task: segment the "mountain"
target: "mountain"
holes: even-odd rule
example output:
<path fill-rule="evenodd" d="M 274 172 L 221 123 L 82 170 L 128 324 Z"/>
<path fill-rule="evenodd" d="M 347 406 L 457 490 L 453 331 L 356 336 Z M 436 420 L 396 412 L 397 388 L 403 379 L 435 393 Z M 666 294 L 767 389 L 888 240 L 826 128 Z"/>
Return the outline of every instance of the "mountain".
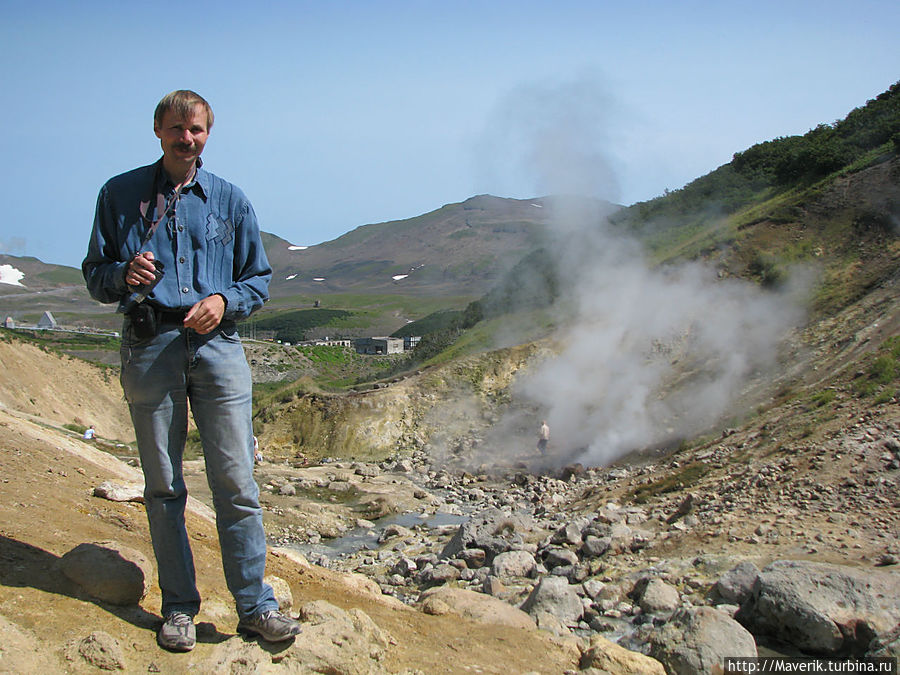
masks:
<path fill-rule="evenodd" d="M 434 295 L 480 295 L 525 255 L 542 244 L 552 215 L 544 199 L 519 200 L 480 195 L 459 203 L 449 204 L 419 217 L 362 226 L 334 240 L 302 250 L 293 250 L 288 242 L 267 234 L 265 244 L 275 272 L 271 288 L 273 296 L 335 292 L 392 293 Z"/>

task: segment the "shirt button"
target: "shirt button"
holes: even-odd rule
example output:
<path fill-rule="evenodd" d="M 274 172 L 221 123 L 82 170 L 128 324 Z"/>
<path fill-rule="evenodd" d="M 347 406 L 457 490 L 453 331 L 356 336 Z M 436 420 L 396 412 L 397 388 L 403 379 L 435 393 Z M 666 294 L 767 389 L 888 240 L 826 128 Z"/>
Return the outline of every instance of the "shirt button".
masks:
<path fill-rule="evenodd" d="M 183 256 L 179 258 L 179 262 L 182 263 L 186 262 L 185 261 L 185 256 L 184 258 Z"/>
<path fill-rule="evenodd" d="M 185 228 L 181 225 L 180 224 L 177 228 L 179 232 L 182 232 L 184 229 Z"/>
<path fill-rule="evenodd" d="M 186 293 L 185 294 L 189 292 L 189 288 L 188 287 L 184 287 L 181 289 L 182 293 Z"/>

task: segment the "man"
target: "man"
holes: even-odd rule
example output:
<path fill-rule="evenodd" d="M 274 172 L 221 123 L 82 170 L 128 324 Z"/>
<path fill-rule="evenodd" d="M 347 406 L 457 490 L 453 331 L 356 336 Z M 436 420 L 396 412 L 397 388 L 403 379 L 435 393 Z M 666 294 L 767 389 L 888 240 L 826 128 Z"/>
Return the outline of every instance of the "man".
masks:
<path fill-rule="evenodd" d="M 241 190 L 202 168 L 201 156 L 214 120 L 209 103 L 192 91 L 178 90 L 162 98 L 154 113 L 154 130 L 164 153 L 158 162 L 112 178 L 100 190 L 91 238 L 82 269 L 91 296 L 104 303 L 117 302 L 124 315 L 121 382 L 130 408 L 145 479 L 145 501 L 162 594 L 163 624 L 156 637 L 163 648 L 188 652 L 197 642 L 193 620 L 201 605 L 184 517 L 187 494 L 182 471 L 182 458 L 188 423 L 188 402 L 201 437 L 209 485 L 212 490 L 226 582 L 236 602 L 240 630 L 274 642 L 290 639 L 301 630 L 298 622 L 280 613 L 271 587 L 264 583 L 266 544 L 253 469 L 250 371 L 234 324 L 267 301 L 271 270 L 262 244 L 254 211 Z"/>
<path fill-rule="evenodd" d="M 538 451 L 542 455 L 546 454 L 548 444 L 550 436 L 550 430 L 546 421 L 542 421 L 539 432 L 539 438 L 537 446 Z"/>

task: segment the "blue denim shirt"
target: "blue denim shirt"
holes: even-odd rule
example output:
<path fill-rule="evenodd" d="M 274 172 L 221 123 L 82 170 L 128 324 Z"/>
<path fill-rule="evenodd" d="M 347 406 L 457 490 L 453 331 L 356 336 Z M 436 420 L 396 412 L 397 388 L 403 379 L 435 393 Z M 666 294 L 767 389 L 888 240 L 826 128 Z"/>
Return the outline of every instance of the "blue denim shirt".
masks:
<path fill-rule="evenodd" d="M 187 309 L 204 298 L 219 292 L 226 300 L 225 320 L 238 320 L 246 317 L 268 300 L 268 287 L 272 273 L 261 239 L 257 220 L 251 205 L 240 189 L 198 166 L 193 182 L 183 189 L 172 218 L 163 217 L 149 242 L 140 248 L 152 221 L 164 214 L 156 212 L 175 190 L 159 162 L 111 178 L 101 189 L 97 203 L 92 233 L 82 271 L 92 298 L 104 303 L 119 302 L 120 306 L 134 289 L 125 283 L 126 265 L 138 251 L 151 251 L 164 265 L 165 273 L 148 298 L 157 305 L 171 309 Z"/>

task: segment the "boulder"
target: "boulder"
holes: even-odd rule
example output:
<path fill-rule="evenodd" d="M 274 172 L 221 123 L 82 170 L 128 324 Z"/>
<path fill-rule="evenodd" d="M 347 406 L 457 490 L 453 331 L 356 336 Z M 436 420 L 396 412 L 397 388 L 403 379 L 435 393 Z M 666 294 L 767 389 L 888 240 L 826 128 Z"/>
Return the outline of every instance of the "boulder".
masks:
<path fill-rule="evenodd" d="M 345 611 L 321 599 L 304 605 L 300 609 L 302 632 L 293 642 L 279 643 L 278 672 L 299 673 L 330 673 L 334 675 L 353 675 L 361 673 L 380 675 L 388 672 L 381 663 L 389 645 L 395 642 L 391 636 L 379 628 L 367 614 L 356 608 Z M 198 672 L 224 672 L 229 673 L 272 672 L 274 656 L 265 649 L 261 649 L 254 641 L 227 640 L 214 648 L 211 657 L 197 668 Z"/>
<path fill-rule="evenodd" d="M 770 636 L 806 651 L 828 655 L 862 655 L 878 640 L 900 623 L 900 573 L 892 571 L 854 568 L 826 563 L 803 561 L 775 561 L 760 572 L 750 595 L 735 617 L 753 632 Z"/>
<path fill-rule="evenodd" d="M 153 566 L 149 559 L 140 552 L 114 541 L 106 541 L 91 543 L 82 543 L 66 553 L 59 559 L 59 569 L 69 579 L 77 584 L 90 595 L 100 600 L 116 605 L 136 605 L 143 599 L 149 589 L 153 572 Z"/>
<path fill-rule="evenodd" d="M 744 561 L 727 572 L 716 582 L 714 589 L 718 596 L 727 603 L 741 605 L 749 597 L 760 571 L 752 562 Z"/>
<path fill-rule="evenodd" d="M 419 596 L 419 604 L 430 613 L 443 613 L 450 612 L 483 623 L 521 628 L 535 629 L 535 621 L 525 612 L 499 599 L 473 591 L 443 586 L 426 590 Z M 436 606 L 438 611 L 429 611 L 428 607 Z"/>
<path fill-rule="evenodd" d="M 592 635 L 588 647 L 583 653 L 579 664 L 582 671 L 591 668 L 604 672 L 613 673 L 619 675 L 666 675 L 665 669 L 661 663 L 655 659 L 627 649 L 599 635 Z"/>
<path fill-rule="evenodd" d="M 561 545 L 568 544 L 577 547 L 582 545 L 582 536 L 581 529 L 575 523 L 570 522 L 553 533 L 550 540 L 554 544 Z"/>
<path fill-rule="evenodd" d="M 573 551 L 567 548 L 556 546 L 551 546 L 542 553 L 544 565 L 549 569 L 562 566 L 577 565 L 579 561 L 577 554 Z"/>
<path fill-rule="evenodd" d="M 287 581 L 277 576 L 271 575 L 264 577 L 264 582 L 268 584 L 272 587 L 275 597 L 281 611 L 286 612 L 293 607 L 293 598 L 291 589 Z"/>
<path fill-rule="evenodd" d="M 612 538 L 608 536 L 599 537 L 594 535 L 589 535 L 585 538 L 581 548 L 581 552 L 584 557 L 591 558 L 599 557 L 605 554 L 610 548 L 612 544 Z"/>
<path fill-rule="evenodd" d="M 758 657 L 754 637 L 742 626 L 726 614 L 713 608 L 700 607 L 696 608 L 683 608 L 675 612 L 671 620 L 658 629 L 651 629 L 646 634 L 649 649 L 648 654 L 663 664 L 670 675 L 703 675 L 721 672 L 725 657 Z"/>
<path fill-rule="evenodd" d="M 534 556 L 526 551 L 519 550 L 505 552 L 500 554 L 495 557 L 491 567 L 491 573 L 500 579 L 512 577 L 527 577 L 534 570 L 536 563 Z"/>
<path fill-rule="evenodd" d="M 553 576 L 542 577 L 523 604 L 521 609 L 533 616 L 537 616 L 539 612 L 543 611 L 555 616 L 566 625 L 576 625 L 582 616 L 584 610 L 581 600 L 574 587 L 570 585 L 565 577 Z"/>
<path fill-rule="evenodd" d="M 523 533 L 532 530 L 534 525 L 530 518 L 520 515 L 508 515 L 496 508 L 490 508 L 474 516 L 462 524 L 440 554 L 440 558 L 455 558 L 466 549 L 482 549 L 485 554 L 485 564 L 491 564 L 494 558 L 501 553 L 511 550 L 514 543 L 522 543 Z"/>
<path fill-rule="evenodd" d="M 640 593 L 635 596 L 642 611 L 649 613 L 670 613 L 676 610 L 681 602 L 680 594 L 677 589 L 659 578 L 647 580 Z"/>

